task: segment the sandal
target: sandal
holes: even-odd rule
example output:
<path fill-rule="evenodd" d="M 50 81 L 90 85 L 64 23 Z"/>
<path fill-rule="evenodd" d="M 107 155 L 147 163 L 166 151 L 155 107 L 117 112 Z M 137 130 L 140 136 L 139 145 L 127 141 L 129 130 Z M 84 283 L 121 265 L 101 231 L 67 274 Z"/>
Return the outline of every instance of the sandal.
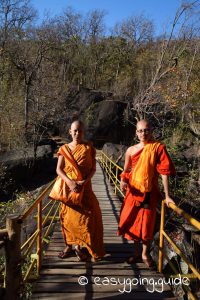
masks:
<path fill-rule="evenodd" d="M 150 269 L 154 269 L 155 267 L 155 266 L 154 262 L 151 257 L 149 258 L 145 258 L 147 259 L 142 258 L 142 259 L 146 266 Z"/>
<path fill-rule="evenodd" d="M 130 264 L 134 264 L 138 262 L 141 258 L 141 255 L 134 255 L 136 256 L 131 256 L 127 259 L 127 263 Z"/>
<path fill-rule="evenodd" d="M 87 255 L 81 252 L 81 250 L 75 249 L 75 253 L 77 257 L 78 261 L 85 261 L 87 259 Z"/>
<path fill-rule="evenodd" d="M 70 247 L 68 247 L 66 251 L 63 251 L 58 254 L 58 258 L 59 258 L 63 259 L 71 256 L 72 252 L 72 248 Z"/>

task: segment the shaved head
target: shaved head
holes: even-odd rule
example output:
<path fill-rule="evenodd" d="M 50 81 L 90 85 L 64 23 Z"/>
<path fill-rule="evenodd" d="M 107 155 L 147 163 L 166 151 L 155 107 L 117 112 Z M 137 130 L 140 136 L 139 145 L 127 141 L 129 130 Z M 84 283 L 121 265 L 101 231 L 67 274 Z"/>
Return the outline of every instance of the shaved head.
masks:
<path fill-rule="evenodd" d="M 136 125 L 137 129 L 142 126 L 143 127 L 144 126 L 149 128 L 150 129 L 151 129 L 151 125 L 149 121 L 145 119 L 142 119 L 138 121 Z"/>
<path fill-rule="evenodd" d="M 136 125 L 136 134 L 140 142 L 145 143 L 151 140 L 152 138 L 152 131 L 151 126 L 149 121 L 145 119 L 141 119 L 143 120 L 138 121 Z"/>
<path fill-rule="evenodd" d="M 74 120 L 71 124 L 71 126 L 69 130 L 69 134 L 71 135 L 73 142 L 79 143 L 83 141 L 84 133 L 84 125 L 82 121 L 80 120 Z"/>
<path fill-rule="evenodd" d="M 80 120 L 74 120 L 71 124 L 71 130 L 72 128 L 77 126 L 82 128 L 83 129 L 84 129 L 84 125 L 82 121 Z"/>

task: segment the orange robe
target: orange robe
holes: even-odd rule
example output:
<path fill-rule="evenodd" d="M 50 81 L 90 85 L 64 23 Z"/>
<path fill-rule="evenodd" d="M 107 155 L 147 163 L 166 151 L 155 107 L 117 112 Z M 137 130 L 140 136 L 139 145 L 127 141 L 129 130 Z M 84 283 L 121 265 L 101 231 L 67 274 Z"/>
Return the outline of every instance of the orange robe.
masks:
<path fill-rule="evenodd" d="M 125 238 L 129 240 L 133 240 L 137 241 L 141 240 L 145 241 L 153 239 L 153 236 L 156 218 L 156 209 L 158 200 L 162 200 L 162 196 L 159 190 L 158 185 L 158 174 L 169 175 L 175 175 L 175 170 L 173 164 L 170 158 L 164 145 L 161 143 L 157 150 L 156 156 L 155 169 L 152 185 L 151 193 L 142 192 L 130 185 L 131 176 L 134 169 L 144 148 L 138 151 L 138 152 L 131 156 L 131 170 L 130 174 L 125 173 L 126 177 L 129 182 L 124 201 L 121 209 L 119 225 L 117 233 L 119 235 L 124 235 Z M 145 204 L 148 200 L 148 208 L 145 208 Z"/>
<path fill-rule="evenodd" d="M 84 187 L 83 195 L 82 197 L 81 206 L 68 206 L 62 202 L 61 206 L 60 217 L 62 231 L 65 242 L 70 245 L 74 244 L 86 247 L 92 257 L 96 258 L 101 257 L 105 255 L 103 244 L 103 228 L 101 211 L 99 205 L 95 195 L 92 190 L 91 179 Z M 95 152 L 95 148 L 88 143 L 82 143 L 77 146 L 71 153 L 74 158 L 81 173 L 84 180 L 90 174 L 92 170 L 96 169 Z M 70 177 L 72 172 L 71 165 L 67 163 L 67 161 L 65 158 L 65 170 L 66 174 Z M 69 151 L 69 147 L 67 145 L 63 145 L 58 151 L 58 155 L 62 155 L 62 147 L 67 147 Z"/>

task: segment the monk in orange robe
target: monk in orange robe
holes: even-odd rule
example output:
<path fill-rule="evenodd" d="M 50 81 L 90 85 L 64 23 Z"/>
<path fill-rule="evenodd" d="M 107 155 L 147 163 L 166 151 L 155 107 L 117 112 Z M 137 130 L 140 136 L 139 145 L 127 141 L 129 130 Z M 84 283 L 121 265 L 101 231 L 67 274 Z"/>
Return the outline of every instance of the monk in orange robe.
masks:
<path fill-rule="evenodd" d="M 63 235 L 66 245 L 65 249 L 58 256 L 61 258 L 65 258 L 72 254 L 72 245 L 75 245 L 75 250 L 78 260 L 84 260 L 88 257 L 81 251 L 81 245 L 87 248 L 94 261 L 101 259 L 104 255 L 103 236 L 103 228 L 101 211 L 95 195 L 92 190 L 91 179 L 94 174 L 96 169 L 95 152 L 95 148 L 88 142 L 83 142 L 84 128 L 84 124 L 78 120 L 71 123 L 71 128 L 69 132 L 72 138 L 72 142 L 64 145 L 59 149 L 58 154 L 57 173 L 62 182 L 65 186 L 65 193 L 60 194 L 56 185 L 50 193 L 51 198 L 62 201 L 60 215 L 61 226 Z"/>
<path fill-rule="evenodd" d="M 118 230 L 117 235 L 123 235 L 126 239 L 134 241 L 135 249 L 135 255 L 128 258 L 128 263 L 134 264 L 140 257 L 149 268 L 153 268 L 153 262 L 148 252 L 149 241 L 153 239 L 154 228 L 155 226 L 157 201 L 163 199 L 158 187 L 158 176 L 161 175 L 165 194 L 165 198 L 167 206 L 174 201 L 170 198 L 169 194 L 168 175 L 175 175 L 175 169 L 164 145 L 153 140 L 151 126 L 147 120 L 140 120 L 137 124 L 136 133 L 140 142 L 137 144 L 128 148 L 125 157 L 124 171 L 121 175 L 121 179 L 120 186 L 122 191 L 126 191 L 126 195 L 122 205 Z M 139 242 L 142 241 L 142 256 L 139 251 Z"/>

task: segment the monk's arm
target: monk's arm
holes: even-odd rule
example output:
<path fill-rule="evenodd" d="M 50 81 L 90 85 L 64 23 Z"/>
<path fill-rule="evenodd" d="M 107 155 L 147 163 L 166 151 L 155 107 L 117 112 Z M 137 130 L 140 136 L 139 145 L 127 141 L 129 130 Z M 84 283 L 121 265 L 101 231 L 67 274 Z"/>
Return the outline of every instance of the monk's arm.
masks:
<path fill-rule="evenodd" d="M 128 148 L 126 152 L 125 157 L 124 169 L 122 174 L 125 173 L 129 172 L 130 164 L 130 158 L 131 160 L 130 152 L 130 148 Z M 120 188 L 123 191 L 125 191 L 127 188 L 128 183 L 124 181 L 122 176 L 121 175 Z"/>
<path fill-rule="evenodd" d="M 161 174 L 162 180 L 163 185 L 165 194 L 165 198 L 167 206 L 169 206 L 169 203 L 171 203 L 175 204 L 175 202 L 170 198 L 169 193 L 169 186 L 168 175 L 165 175 Z"/>
<path fill-rule="evenodd" d="M 65 173 L 63 170 L 64 168 L 64 158 L 61 154 L 58 158 L 57 166 L 56 171 L 57 175 L 59 175 L 66 183 L 70 189 L 72 191 L 76 191 L 77 185 L 75 181 L 70 179 Z"/>
<path fill-rule="evenodd" d="M 125 155 L 124 171 L 125 172 L 129 172 L 131 162 L 130 161 L 131 157 L 131 153 L 129 152 L 131 152 L 130 148 L 128 148 Z"/>

